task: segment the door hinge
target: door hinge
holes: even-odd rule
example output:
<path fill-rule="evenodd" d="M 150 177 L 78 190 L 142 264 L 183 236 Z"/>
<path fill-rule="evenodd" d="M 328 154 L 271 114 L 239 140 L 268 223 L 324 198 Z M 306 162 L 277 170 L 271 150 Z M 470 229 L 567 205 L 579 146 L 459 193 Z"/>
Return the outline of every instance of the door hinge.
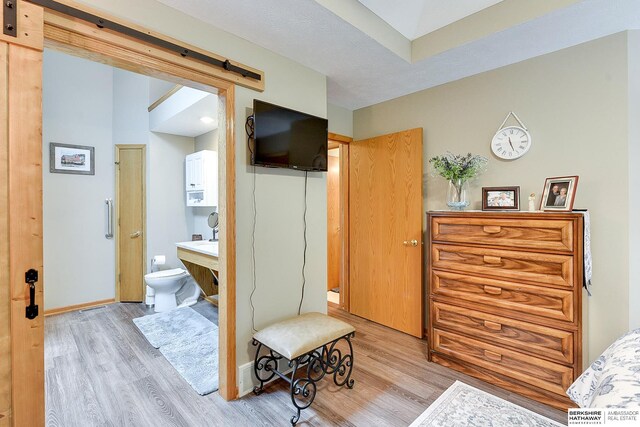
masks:
<path fill-rule="evenodd" d="M 3 34 L 8 36 L 17 37 L 17 0 L 3 0 Z"/>

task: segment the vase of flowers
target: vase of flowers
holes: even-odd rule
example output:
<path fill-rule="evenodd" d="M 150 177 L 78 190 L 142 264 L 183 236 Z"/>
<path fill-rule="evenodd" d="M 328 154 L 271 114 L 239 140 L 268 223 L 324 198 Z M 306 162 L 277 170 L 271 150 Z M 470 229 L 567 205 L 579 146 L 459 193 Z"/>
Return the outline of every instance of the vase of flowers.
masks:
<path fill-rule="evenodd" d="M 469 205 L 468 194 L 468 182 L 481 174 L 485 169 L 488 159 L 482 156 L 469 154 L 465 155 L 455 155 L 448 152 L 443 155 L 433 157 L 429 161 L 432 167 L 432 174 L 440 176 L 448 180 L 449 184 L 447 195 L 447 205 L 453 210 L 463 210 Z"/>

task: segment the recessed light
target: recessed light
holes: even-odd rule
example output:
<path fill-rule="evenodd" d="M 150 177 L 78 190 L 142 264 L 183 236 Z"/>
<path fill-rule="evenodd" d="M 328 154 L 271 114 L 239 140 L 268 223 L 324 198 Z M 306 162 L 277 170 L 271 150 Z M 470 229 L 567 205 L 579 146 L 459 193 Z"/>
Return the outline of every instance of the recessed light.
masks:
<path fill-rule="evenodd" d="M 206 116 L 202 117 L 200 119 L 203 123 L 208 124 L 214 122 L 214 119 L 210 117 Z"/>

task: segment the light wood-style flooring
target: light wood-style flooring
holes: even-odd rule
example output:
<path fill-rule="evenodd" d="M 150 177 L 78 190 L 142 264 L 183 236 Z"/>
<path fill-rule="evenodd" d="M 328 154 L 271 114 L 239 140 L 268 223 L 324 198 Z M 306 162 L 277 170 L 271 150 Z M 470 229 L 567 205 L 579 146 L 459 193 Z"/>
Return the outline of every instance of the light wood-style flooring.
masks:
<path fill-rule="evenodd" d="M 281 379 L 266 386 L 261 396 L 249 395 L 232 402 L 226 402 L 216 393 L 201 397 L 191 388 L 156 349 L 152 348 L 130 319 L 149 313 L 144 304 L 114 304 L 98 310 L 68 313 L 47 317 L 45 350 L 47 426 L 136 426 L 287 426 L 293 411 L 286 385 Z M 426 362 L 427 342 L 348 314 L 330 307 L 330 314 L 354 325 L 357 331 L 354 341 L 355 365 L 353 376 L 356 382 L 353 390 L 336 387 L 329 377 L 319 383 L 317 397 L 312 407 L 302 412 L 299 426 L 407 426 L 457 379 L 553 419 L 566 424 L 566 414 L 435 364 Z M 210 307 L 201 302 L 193 307 L 217 323 Z"/>

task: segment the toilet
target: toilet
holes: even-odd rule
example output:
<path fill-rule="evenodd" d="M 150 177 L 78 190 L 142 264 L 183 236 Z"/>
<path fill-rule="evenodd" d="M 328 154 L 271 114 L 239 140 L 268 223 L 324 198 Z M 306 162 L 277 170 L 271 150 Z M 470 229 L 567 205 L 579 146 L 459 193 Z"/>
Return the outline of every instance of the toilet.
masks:
<path fill-rule="evenodd" d="M 176 269 L 163 270 L 150 273 L 145 275 L 145 281 L 147 285 L 153 292 L 147 292 L 147 294 L 154 297 L 154 312 L 165 312 L 181 306 L 188 306 L 196 303 L 200 294 L 200 288 L 187 271 L 181 268 L 174 268 Z"/>

